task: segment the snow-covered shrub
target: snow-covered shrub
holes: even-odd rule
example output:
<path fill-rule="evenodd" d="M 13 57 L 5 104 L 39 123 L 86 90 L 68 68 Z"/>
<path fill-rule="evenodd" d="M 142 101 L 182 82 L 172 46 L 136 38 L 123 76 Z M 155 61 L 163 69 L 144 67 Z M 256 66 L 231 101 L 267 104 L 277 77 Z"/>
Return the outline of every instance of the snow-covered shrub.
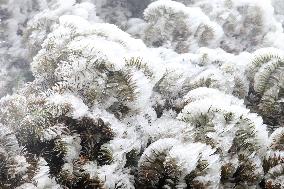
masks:
<path fill-rule="evenodd" d="M 216 22 L 220 24 L 224 30 L 225 38 L 221 42 L 221 47 L 229 52 L 236 52 L 238 53 L 244 51 L 253 51 L 260 47 L 262 43 L 265 36 L 270 33 L 274 33 L 278 31 L 282 32 L 282 28 L 280 24 L 274 19 L 273 13 L 273 8 L 271 5 L 270 1 L 261 1 L 261 2 L 254 0 L 250 1 L 242 0 L 226 0 L 222 1 L 224 9 L 219 12 L 212 12 L 216 17 Z M 211 2 L 212 5 L 215 2 Z"/>
<path fill-rule="evenodd" d="M 24 96 L 17 96 L 3 99 L 1 103 L 1 109 L 7 107 L 6 111 L 1 112 L 1 119 L 5 121 L 10 117 L 8 124 L 18 138 L 13 140 L 25 146 L 25 152 L 30 155 L 27 157 L 34 157 L 26 161 L 30 164 L 25 167 L 32 171 L 29 177 L 23 181 L 33 184 L 38 188 L 44 188 L 54 186 L 51 188 L 62 188 L 56 183 L 69 188 L 96 185 L 102 185 L 103 180 L 97 177 L 97 166 L 108 165 L 112 160 L 112 152 L 108 147 L 103 145 L 109 142 L 114 136 L 114 132 L 109 123 L 105 122 L 100 118 L 96 118 L 88 112 L 88 107 L 77 97 L 70 95 L 47 97 L 34 94 Z M 51 178 L 56 176 L 56 181 Z M 20 183 L 16 182 L 15 186 Z M 58 99 L 54 102 L 54 98 Z M 15 121 L 11 120 L 15 117 Z M 18 156 L 10 156 L 14 158 Z"/>
<path fill-rule="evenodd" d="M 105 109 L 109 108 L 121 115 L 128 112 L 130 109 L 139 107 L 138 101 L 142 101 L 144 94 L 138 94 L 140 89 L 137 89 L 135 80 L 141 80 L 147 82 L 147 77 L 140 70 L 132 69 L 130 64 L 123 65 L 124 60 L 122 56 L 117 56 L 118 53 L 122 54 L 128 51 L 135 51 L 141 48 L 145 48 L 144 44 L 139 40 L 132 39 L 113 25 L 105 24 L 97 24 L 90 27 L 86 21 L 73 16 L 64 16 L 60 18 L 60 26 L 46 39 L 42 49 L 35 57 L 31 65 L 32 70 L 37 80 L 41 82 L 46 87 L 54 89 L 50 92 L 62 93 L 71 92 L 81 96 L 84 102 L 90 106 L 101 104 Z M 126 111 L 124 112 L 117 112 L 118 109 Z M 105 45 L 97 45 L 103 43 Z M 112 48 L 111 52 L 108 48 Z"/>
<path fill-rule="evenodd" d="M 32 70 L 36 79 L 20 91 L 18 95 L 8 96 L 1 100 L 1 121 L 13 129 L 19 143 L 25 146 L 27 153 L 32 154 L 38 161 L 39 166 L 33 177 L 25 181 L 39 188 L 43 188 L 59 184 L 69 188 L 95 186 L 114 188 L 114 185 L 120 185 L 130 189 L 133 185 L 127 169 L 122 167 L 115 159 L 120 161 L 125 151 L 121 149 L 121 140 L 126 140 L 122 145 L 128 145 L 127 137 L 133 137 L 126 135 L 121 123 L 108 123 L 109 118 L 112 122 L 117 118 L 121 119 L 128 114 L 133 114 L 144 106 L 147 95 L 141 93 L 139 81 L 147 82 L 147 78 L 151 77 L 151 73 L 147 67 L 138 60 L 133 59 L 125 60 L 121 57 L 117 59 L 110 58 L 118 51 L 123 54 L 130 50 L 135 51 L 139 48 L 145 48 L 142 42 L 131 38 L 116 27 L 108 24 L 97 24 L 93 26 L 80 17 L 70 16 L 64 16 L 60 19 L 59 27 L 46 39 L 42 49 L 35 58 L 32 64 Z M 93 107 L 106 112 L 102 115 L 94 113 L 88 108 Z M 109 51 L 109 46 L 116 47 L 113 52 Z M 96 45 L 102 42 L 106 43 L 104 47 Z M 25 184 L 19 187 L 26 187 Z M 114 174 L 118 175 L 114 179 Z M 51 178 L 55 177 L 56 181 Z"/>
<path fill-rule="evenodd" d="M 281 48 L 281 41 L 272 40 L 278 33 L 280 40 L 284 35 L 272 15 L 271 6 L 268 1 L 228 0 L 181 0 L 185 5 L 169 0 L 153 1 L 144 12 L 146 22 L 139 18 L 126 19 L 134 15 L 138 17 L 141 12 L 137 7 L 146 7 L 149 1 L 77 0 L 49 0 L 43 1 L 25 0 L 14 13 L 22 12 L 24 16 L 21 21 L 15 21 L 22 30 L 17 35 L 22 55 L 33 59 L 30 65 L 34 80 L 20 87 L 14 94 L 8 95 L 0 99 L 0 188 L 35 189 L 97 188 L 102 189 L 167 188 L 192 189 L 250 188 L 273 189 L 283 188 L 283 93 L 283 52 L 279 50 L 267 55 L 270 49 L 266 48 L 252 53 L 248 52 L 263 46 L 275 46 Z M 127 31 L 138 38 L 142 38 L 147 44 L 140 39 L 135 39 L 114 25 L 100 22 L 107 21 L 118 24 L 122 28 L 127 24 Z M 4 29 L 0 33 L 1 39 L 7 40 L 6 34 L 10 31 Z M 3 28 L 7 27 L 6 12 L 3 8 Z M 265 124 L 276 127 L 269 133 Z M 8 49 L 6 45 L 1 52 L 5 55 Z M 16 6 L 13 0 L 10 5 Z M 3 75 L 8 73 L 4 68 Z M 100 21 L 97 16 L 103 17 Z M 271 23 L 266 21 L 271 18 Z"/>
<path fill-rule="evenodd" d="M 213 22 L 202 12 L 200 8 L 194 8 L 186 7 L 182 4 L 174 1 L 169 1 L 160 0 L 150 4 L 144 12 L 144 16 L 146 21 L 147 21 L 147 25 L 145 29 L 144 38 L 145 43 L 151 46 L 157 47 L 161 46 L 171 48 L 180 53 L 183 53 L 191 51 L 195 51 L 199 47 L 206 46 L 213 47 L 217 44 L 219 39 L 222 35 L 222 29 L 218 25 Z"/>
<path fill-rule="evenodd" d="M 145 150 L 140 159 L 138 165 L 138 183 L 137 188 L 143 187 L 154 188 L 187 188 L 185 187 L 194 188 L 214 188 L 218 187 L 220 179 L 220 168 L 219 157 L 211 147 L 201 143 L 196 143 L 182 144 L 177 140 L 169 138 L 161 139 L 153 143 Z"/>
<path fill-rule="evenodd" d="M 76 15 L 81 17 L 92 22 L 98 22 L 99 18 L 96 16 L 96 12 L 95 7 L 92 3 L 86 2 L 78 3 L 74 0 L 61 0 L 59 1 L 54 1 L 49 4 L 47 8 L 37 14 L 31 19 L 28 21 L 26 30 L 24 33 L 24 37 L 26 42 L 29 49 L 30 56 L 34 56 L 41 48 L 43 42 L 47 36 L 56 26 L 59 22 L 59 17 L 63 15 Z"/>
<path fill-rule="evenodd" d="M 178 119 L 182 120 L 195 128 L 192 129 L 192 137 L 193 141 L 206 143 L 216 149 L 221 158 L 222 171 L 221 176 L 222 183 L 227 187 L 231 187 L 232 181 L 237 185 L 257 185 L 262 179 L 263 173 L 261 160 L 263 159 L 266 149 L 268 138 L 266 128 L 262 123 L 262 119 L 254 114 L 249 113 L 249 110 L 245 108 L 241 100 L 231 96 L 223 94 L 215 89 L 199 88 L 189 92 L 185 98 L 187 104 L 178 116 Z"/>
<path fill-rule="evenodd" d="M 170 187 L 185 188 L 189 187 L 196 188 L 210 188 L 223 187 L 227 188 L 248 186 L 255 187 L 261 182 L 264 176 L 263 165 L 263 161 L 266 155 L 266 151 L 268 143 L 268 135 L 265 125 L 262 124 L 262 119 L 254 114 L 250 113 L 248 109 L 243 105 L 243 101 L 214 89 L 206 88 L 199 88 L 189 92 L 184 98 L 185 106 L 181 113 L 176 117 L 173 109 L 172 113 L 164 114 L 158 119 L 146 127 L 146 133 L 149 137 L 149 143 L 152 143 L 144 150 L 138 162 L 138 170 L 136 181 L 136 187 L 142 187 L 157 188 Z"/>
<path fill-rule="evenodd" d="M 218 37 L 223 37 L 219 40 L 214 42 L 213 44 L 220 47 L 227 52 L 234 53 L 239 53 L 243 51 L 253 51 L 262 46 L 264 42 L 270 47 L 273 43 L 273 35 L 280 35 L 283 31 L 280 23 L 274 18 L 274 9 L 270 1 L 244 0 L 177 0 L 185 5 L 188 10 L 197 9 L 201 8 L 203 13 L 199 15 L 199 17 L 205 17 L 201 15 L 203 14 L 209 17 L 211 21 L 211 27 Z M 276 10 L 281 9 L 281 2 L 274 2 L 273 4 Z M 161 0 L 152 2 L 157 5 L 159 1 L 162 4 L 167 4 L 167 0 Z M 167 14 L 163 15 L 157 20 L 166 20 L 172 17 L 167 18 Z M 202 32 L 203 36 L 212 36 L 207 32 Z M 203 19 L 198 19 L 198 21 L 190 21 L 195 25 L 199 21 Z M 178 20 L 177 19 L 174 24 L 183 23 Z M 171 6 L 174 7 L 175 2 L 170 2 Z M 189 28 L 182 31 L 187 31 L 191 29 Z M 195 39 L 200 37 L 195 35 Z M 223 35 L 220 34 L 222 30 Z M 162 28 L 157 26 L 158 29 Z M 214 44 L 219 42 L 219 44 Z"/>
<path fill-rule="evenodd" d="M 0 53 L 1 57 L 0 63 L 1 67 L 0 76 L 1 80 L 0 89 L 0 95 L 1 97 L 8 93 L 11 93 L 20 87 L 24 82 L 34 80 L 29 70 L 29 63 L 37 52 L 37 51 L 41 49 L 41 45 L 44 40 L 58 22 L 59 16 L 67 14 L 77 15 L 94 22 L 100 21 L 96 16 L 96 12 L 93 4 L 86 1 L 78 4 L 75 0 L 59 0 L 61 1 L 53 0 L 26 0 L 20 1 L 12 0 L 8 0 L 0 3 L 1 23 L 0 39 L 1 39 Z"/>
<path fill-rule="evenodd" d="M 249 97 L 253 110 L 257 112 L 262 115 L 266 123 L 274 127 L 278 127 L 283 125 L 284 106 L 283 98 L 284 100 L 284 61 L 283 54 L 274 50 L 268 49 L 263 49 L 255 53 L 255 57 L 251 62 L 247 71 L 247 73 L 251 86 Z"/>
<path fill-rule="evenodd" d="M 269 141 L 269 150 L 264 161 L 264 170 L 266 174 L 264 184 L 266 188 L 279 188 L 283 187 L 284 183 L 283 181 L 284 171 L 284 150 L 283 146 L 284 142 L 283 143 L 284 137 L 284 131 L 283 127 L 275 130 L 271 135 Z"/>

